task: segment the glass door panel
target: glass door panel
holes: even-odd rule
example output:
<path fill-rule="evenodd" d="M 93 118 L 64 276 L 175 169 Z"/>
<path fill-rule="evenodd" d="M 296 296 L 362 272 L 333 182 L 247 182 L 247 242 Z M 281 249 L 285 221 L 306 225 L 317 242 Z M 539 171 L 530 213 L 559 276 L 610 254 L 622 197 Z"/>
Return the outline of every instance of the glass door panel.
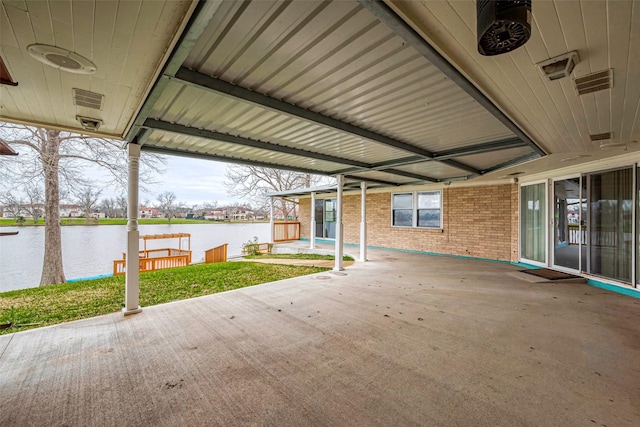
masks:
<path fill-rule="evenodd" d="M 521 186 L 520 209 L 520 240 L 521 244 L 520 249 L 521 258 L 542 263 L 546 262 L 546 183 Z"/>
<path fill-rule="evenodd" d="M 316 224 L 315 237 L 320 238 L 324 238 L 324 209 L 323 211 L 324 204 L 324 200 L 320 199 L 321 200 L 315 200 L 315 207 L 314 205 Z"/>
<path fill-rule="evenodd" d="M 589 176 L 589 273 L 595 274 L 630 283 L 631 279 L 633 237 L 632 232 L 633 204 L 633 170 L 627 169 L 591 174 Z"/>
<path fill-rule="evenodd" d="M 583 227 L 582 216 L 583 206 L 587 201 L 582 199 L 580 178 L 574 178 L 570 179 L 560 180 L 554 182 L 554 211 L 553 248 L 553 265 L 568 268 L 578 271 L 581 269 L 581 252 L 586 241 L 586 235 Z"/>
<path fill-rule="evenodd" d="M 336 210 L 337 204 L 336 199 L 325 199 L 324 212 L 324 237 L 333 239 L 335 238 L 336 224 Z"/>

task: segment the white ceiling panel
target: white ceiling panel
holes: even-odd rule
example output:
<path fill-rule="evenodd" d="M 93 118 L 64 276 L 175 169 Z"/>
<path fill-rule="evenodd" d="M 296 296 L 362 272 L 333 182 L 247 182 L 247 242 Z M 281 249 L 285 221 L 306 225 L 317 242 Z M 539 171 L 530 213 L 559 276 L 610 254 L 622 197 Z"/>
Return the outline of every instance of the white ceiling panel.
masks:
<path fill-rule="evenodd" d="M 610 1 L 587 0 L 579 1 L 533 1 L 532 38 L 522 47 L 508 54 L 486 57 L 477 54 L 475 29 L 476 23 L 475 1 L 427 1 L 405 2 L 389 0 L 388 4 L 490 97 L 523 130 L 549 153 L 587 152 L 600 149 L 591 143 L 589 135 L 611 131 L 615 141 L 640 140 L 640 127 L 636 126 L 640 104 L 640 9 L 638 3 L 630 0 Z M 535 65 L 540 62 L 570 51 L 577 51 L 580 59 L 571 76 L 550 83 Z M 612 89 L 581 96 L 577 95 L 574 85 L 574 78 L 613 68 L 614 82 Z"/>
<path fill-rule="evenodd" d="M 60 0 L 56 1 L 31 0 L 23 2 L 0 2 L 0 54 L 17 86 L 0 85 L 0 119 L 82 132 L 76 114 L 102 120 L 102 125 L 96 133 L 100 135 L 121 138 L 140 107 L 185 19 L 191 11 L 192 0 L 174 1 L 108 1 Z M 27 51 L 27 46 L 38 43 L 62 48 L 87 58 L 98 67 L 94 75 L 73 74 L 41 63 L 32 58 Z M 105 95 L 102 110 L 73 105 L 73 87 Z"/>

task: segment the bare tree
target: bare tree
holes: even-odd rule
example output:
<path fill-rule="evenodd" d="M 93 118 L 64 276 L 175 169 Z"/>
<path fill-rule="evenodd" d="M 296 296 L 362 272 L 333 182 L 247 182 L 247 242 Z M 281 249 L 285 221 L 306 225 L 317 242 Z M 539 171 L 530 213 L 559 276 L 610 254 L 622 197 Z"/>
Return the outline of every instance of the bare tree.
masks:
<path fill-rule="evenodd" d="M 15 148 L 20 147 L 20 156 L 12 156 L 11 160 L 4 159 L 10 156 L 0 156 L 0 181 L 23 183 L 31 181 L 38 181 L 44 183 L 45 246 L 43 268 L 40 286 L 66 282 L 63 268 L 60 221 L 60 195 L 61 185 L 84 183 L 82 172 L 87 165 L 97 166 L 109 173 L 112 180 L 106 185 L 117 185 L 125 188 L 127 176 L 127 156 L 121 142 L 46 129 L 13 124 L 0 123 L 0 140 Z M 163 161 L 160 157 L 146 155 L 141 157 L 141 182 L 151 183 L 154 174 L 162 167 Z"/>
<path fill-rule="evenodd" d="M 112 198 L 103 198 L 99 204 L 99 208 L 104 212 L 106 217 L 110 218 L 114 218 L 116 216 L 117 208 L 117 204 L 116 199 Z"/>
<path fill-rule="evenodd" d="M 174 192 L 166 191 L 157 195 L 158 206 L 157 204 L 158 209 L 162 211 L 168 219 L 168 224 L 170 224 L 172 219 L 175 215 L 179 208 L 179 204 L 177 202 L 177 198 Z"/>
<path fill-rule="evenodd" d="M 269 201 L 265 194 L 269 193 L 309 187 L 331 182 L 332 178 L 281 170 L 251 166 L 235 166 L 226 168 L 226 180 L 225 184 L 228 188 L 229 195 L 250 201 L 257 210 L 267 209 Z M 277 198 L 274 202 L 275 208 L 282 213 L 285 219 L 289 217 L 295 217 L 296 205 L 292 200 Z"/>
<path fill-rule="evenodd" d="M 216 209 L 218 205 L 218 201 L 207 201 L 209 202 L 205 202 L 198 204 L 194 205 L 192 208 L 193 212 L 198 216 L 203 216 L 211 211 Z"/>
<path fill-rule="evenodd" d="M 37 182 L 31 181 L 25 185 L 24 191 L 26 195 L 26 202 L 24 206 L 25 211 L 32 217 L 34 225 L 38 223 L 38 219 L 43 216 L 44 213 L 43 209 L 45 200 L 44 197 L 44 193 L 41 186 Z"/>
<path fill-rule="evenodd" d="M 7 191 L 7 192 L 0 194 L 0 205 L 2 205 L 4 215 L 8 214 L 16 219 L 23 214 L 23 209 L 21 206 L 23 205 L 23 201 L 19 200 L 11 191 Z"/>
<path fill-rule="evenodd" d="M 92 184 L 86 184 L 75 190 L 76 199 L 76 203 L 80 206 L 83 212 L 87 222 L 89 222 L 92 216 L 93 211 L 97 207 L 100 194 L 101 194 L 102 190 L 96 190 Z"/>
<path fill-rule="evenodd" d="M 118 210 L 120 211 L 121 217 L 124 217 L 123 218 L 127 217 L 127 212 L 128 200 L 126 196 L 117 196 L 115 200 L 116 205 Z"/>

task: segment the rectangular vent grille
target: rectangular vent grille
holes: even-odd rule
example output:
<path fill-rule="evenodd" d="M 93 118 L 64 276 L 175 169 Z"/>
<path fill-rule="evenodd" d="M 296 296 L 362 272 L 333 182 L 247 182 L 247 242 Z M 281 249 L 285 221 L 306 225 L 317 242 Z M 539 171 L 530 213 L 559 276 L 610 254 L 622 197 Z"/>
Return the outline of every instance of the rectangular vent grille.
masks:
<path fill-rule="evenodd" d="M 76 88 L 73 88 L 73 97 L 75 105 L 94 109 L 98 110 L 102 110 L 102 104 L 104 99 L 104 95 L 102 94 Z"/>
<path fill-rule="evenodd" d="M 596 134 L 590 135 L 591 140 L 592 142 L 596 142 L 606 140 L 610 140 L 612 135 L 611 136 L 611 132 L 605 132 L 607 133 Z"/>
<path fill-rule="evenodd" d="M 606 70 L 590 74 L 583 77 L 577 78 L 574 81 L 578 95 L 583 95 L 609 89 L 613 87 L 613 70 L 611 69 Z"/>

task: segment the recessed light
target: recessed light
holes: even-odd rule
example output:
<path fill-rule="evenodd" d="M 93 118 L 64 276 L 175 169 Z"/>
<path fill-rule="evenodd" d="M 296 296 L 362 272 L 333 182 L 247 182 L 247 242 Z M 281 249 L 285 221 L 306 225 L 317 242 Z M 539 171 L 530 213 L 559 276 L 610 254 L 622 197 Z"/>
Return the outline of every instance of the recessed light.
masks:
<path fill-rule="evenodd" d="M 92 74 L 97 71 L 97 67 L 90 60 L 70 51 L 59 47 L 41 44 L 32 44 L 27 47 L 29 54 L 35 59 L 49 66 L 65 71 L 77 74 Z"/>

